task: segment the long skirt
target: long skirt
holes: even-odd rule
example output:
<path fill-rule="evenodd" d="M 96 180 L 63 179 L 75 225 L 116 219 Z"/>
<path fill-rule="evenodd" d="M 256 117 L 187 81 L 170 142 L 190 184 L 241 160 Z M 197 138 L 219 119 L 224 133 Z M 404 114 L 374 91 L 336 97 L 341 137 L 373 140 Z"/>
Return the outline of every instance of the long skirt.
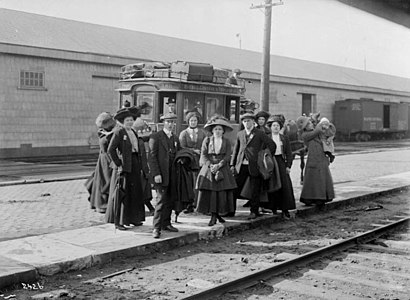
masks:
<path fill-rule="evenodd" d="M 332 201 L 335 197 L 334 187 L 332 178 L 328 164 L 327 159 L 325 162 L 315 165 L 311 165 L 307 164 L 305 170 L 304 181 L 300 199 L 301 202 L 307 205 L 319 204 L 320 205 Z"/>
<path fill-rule="evenodd" d="M 110 194 L 105 218 L 107 223 L 114 223 L 120 225 L 124 225 L 137 224 L 145 221 L 144 192 L 141 179 L 142 173 L 141 162 L 137 155 L 138 154 L 132 154 L 132 163 L 131 172 L 122 174 L 124 178 L 123 182 L 121 180 L 116 168 L 113 171 L 110 189 Z M 119 186 L 118 182 L 122 182 Z M 120 204 L 120 208 L 116 206 Z M 118 212 L 116 216 L 116 211 Z"/>
<path fill-rule="evenodd" d="M 294 193 L 292 184 L 291 179 L 289 175 L 286 171 L 286 164 L 282 156 L 283 155 L 274 155 L 278 165 L 280 178 L 281 182 L 281 188 L 273 193 L 268 193 L 269 205 L 271 207 L 265 207 L 274 210 L 278 209 L 283 211 L 287 210 L 291 210 L 296 208 Z"/>
<path fill-rule="evenodd" d="M 100 153 L 96 166 L 92 183 L 91 191 L 89 200 L 91 208 L 95 210 L 100 213 L 105 213 L 106 211 L 109 195 L 112 170 L 109 165 L 110 164 L 110 160 L 107 153 Z"/>
<path fill-rule="evenodd" d="M 224 214 L 228 213 L 235 212 L 233 190 L 224 190 L 220 191 L 206 190 L 199 190 L 198 194 L 198 198 L 197 211 L 204 214 L 213 213 Z"/>

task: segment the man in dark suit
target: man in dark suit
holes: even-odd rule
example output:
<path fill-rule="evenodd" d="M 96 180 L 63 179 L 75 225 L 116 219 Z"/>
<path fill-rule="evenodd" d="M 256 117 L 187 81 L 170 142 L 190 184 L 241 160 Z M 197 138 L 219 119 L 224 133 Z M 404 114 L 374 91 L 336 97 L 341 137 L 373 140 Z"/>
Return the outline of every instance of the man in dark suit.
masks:
<path fill-rule="evenodd" d="M 174 182 L 175 176 L 172 176 L 172 166 L 177 152 L 180 148 L 179 139 L 173 132 L 177 117 L 177 115 L 169 112 L 160 118 L 164 121 L 164 129 L 151 135 L 149 142 L 149 147 L 150 151 L 148 160 L 151 174 L 153 177 L 154 185 L 157 195 L 157 203 L 155 209 L 153 220 L 153 238 L 159 238 L 162 230 L 176 232 L 179 230 L 171 225 L 171 216 L 173 204 L 172 194 L 171 192 Z"/>
<path fill-rule="evenodd" d="M 250 113 L 246 113 L 241 116 L 241 121 L 244 126 L 244 129 L 238 132 L 231 160 L 231 170 L 236 176 L 236 182 L 238 187 L 235 192 L 235 200 L 240 197 L 241 190 L 248 178 L 250 179 L 251 196 L 250 203 L 250 214 L 249 219 L 254 219 L 261 214 L 259 214 L 259 206 L 260 188 L 262 180 L 258 167 L 258 152 L 268 147 L 272 154 L 274 154 L 276 148 L 274 142 L 263 132 L 255 128 L 255 116 Z"/>

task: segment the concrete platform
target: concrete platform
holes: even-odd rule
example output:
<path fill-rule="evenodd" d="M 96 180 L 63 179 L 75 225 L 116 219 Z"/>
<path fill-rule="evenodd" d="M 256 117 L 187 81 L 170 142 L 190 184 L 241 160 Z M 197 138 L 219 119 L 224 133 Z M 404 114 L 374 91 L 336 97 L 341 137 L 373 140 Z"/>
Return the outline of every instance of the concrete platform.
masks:
<path fill-rule="evenodd" d="M 134 227 L 124 231 L 115 230 L 113 224 L 106 224 L 77 229 L 10 240 L 0 242 L 0 288 L 23 282 L 29 282 L 37 280 L 40 275 L 52 275 L 57 273 L 83 269 L 111 260 L 119 256 L 136 256 L 160 249 L 164 250 L 192 243 L 202 239 L 210 239 L 221 236 L 229 232 L 249 229 L 260 225 L 273 223 L 281 221 L 280 216 L 266 215 L 251 221 L 247 220 L 249 212 L 244 209 L 239 209 L 235 217 L 226 219 L 227 223 L 215 225 L 211 227 L 207 226 L 210 217 L 196 214 L 182 214 L 175 225 L 180 231 L 176 233 L 162 232 L 161 239 L 153 239 L 151 235 L 152 217 L 148 217 L 143 226 Z M 326 204 L 325 209 L 332 209 L 362 200 L 366 200 L 381 195 L 391 193 L 410 186 L 410 172 L 406 172 L 359 181 L 342 183 L 335 185 L 337 198 L 331 202 Z M 297 215 L 313 214 L 317 212 L 317 207 L 308 207 L 297 203 L 297 208 L 293 213 Z M 238 208 L 243 202 L 239 201 Z"/>

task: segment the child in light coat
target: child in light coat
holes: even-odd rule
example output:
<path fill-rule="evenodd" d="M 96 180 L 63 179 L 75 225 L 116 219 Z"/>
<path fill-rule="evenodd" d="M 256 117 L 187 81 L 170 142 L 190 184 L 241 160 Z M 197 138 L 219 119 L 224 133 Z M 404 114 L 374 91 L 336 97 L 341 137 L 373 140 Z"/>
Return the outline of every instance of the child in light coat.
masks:
<path fill-rule="evenodd" d="M 324 117 L 319 120 L 320 114 L 320 112 L 319 112 L 315 114 L 311 114 L 311 119 L 314 125 L 318 124 L 322 124 L 323 131 L 320 135 L 320 138 L 322 142 L 324 152 L 329 158 L 330 163 L 334 162 L 335 156 L 335 151 L 334 142 L 333 142 L 336 132 L 336 128 L 333 123 L 331 123 L 328 119 Z"/>

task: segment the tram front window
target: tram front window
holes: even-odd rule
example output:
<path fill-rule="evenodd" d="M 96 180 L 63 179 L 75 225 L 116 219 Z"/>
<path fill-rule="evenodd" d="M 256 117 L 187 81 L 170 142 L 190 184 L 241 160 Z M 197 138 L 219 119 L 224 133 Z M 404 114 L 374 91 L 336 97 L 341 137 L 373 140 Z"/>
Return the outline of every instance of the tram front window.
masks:
<path fill-rule="evenodd" d="M 200 115 L 200 120 L 198 120 L 198 124 L 203 124 L 207 121 L 203 119 L 204 113 L 204 96 L 203 94 L 193 93 L 188 93 L 184 94 L 184 109 L 183 107 L 184 112 L 184 116 L 189 112 L 195 111 L 196 112 Z M 186 123 L 186 120 L 184 120 L 184 123 Z"/>
<path fill-rule="evenodd" d="M 152 93 L 139 93 L 137 96 L 137 101 L 136 105 L 142 107 L 141 114 L 141 118 L 148 121 L 153 121 L 153 113 L 152 111 L 154 99 L 154 94 Z"/>
<path fill-rule="evenodd" d="M 238 99 L 231 99 L 229 102 L 229 108 L 228 108 L 230 112 L 229 119 L 230 121 L 234 122 L 238 122 L 239 110 L 239 103 Z"/>
<path fill-rule="evenodd" d="M 225 115 L 224 106 L 223 100 L 224 100 L 222 95 L 211 95 L 206 97 L 205 101 L 206 105 L 206 118 L 208 119 L 212 116 L 216 114 L 223 115 Z"/>
<path fill-rule="evenodd" d="M 184 106 L 183 110 L 184 112 L 184 116 L 189 112 L 196 111 L 200 116 L 199 124 L 205 124 L 210 117 L 216 114 L 226 116 L 226 112 L 227 110 L 225 102 L 225 96 L 216 94 L 206 94 L 206 95 L 198 93 L 185 93 L 184 96 Z M 236 118 L 229 115 L 228 118 Z M 186 123 L 185 119 L 184 121 L 185 125 Z"/>

